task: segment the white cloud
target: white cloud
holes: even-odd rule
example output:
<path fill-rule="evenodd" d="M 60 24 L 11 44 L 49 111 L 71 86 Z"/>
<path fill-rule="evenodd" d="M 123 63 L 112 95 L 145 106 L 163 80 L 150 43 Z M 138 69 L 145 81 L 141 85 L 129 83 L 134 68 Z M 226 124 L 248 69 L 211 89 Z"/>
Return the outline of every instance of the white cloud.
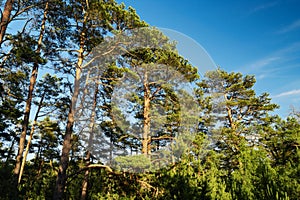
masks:
<path fill-rule="evenodd" d="M 280 58 L 281 57 L 276 57 L 277 56 L 273 57 L 268 57 L 257 61 L 251 64 L 250 67 L 251 69 L 255 69 L 264 67 L 271 64 L 272 63 L 279 60 Z"/>
<path fill-rule="evenodd" d="M 245 64 L 243 68 L 237 68 L 244 73 L 260 73 L 267 72 L 269 73 L 271 69 L 273 73 L 275 68 L 277 65 L 276 71 L 280 70 L 280 68 L 284 68 L 287 69 L 287 65 L 285 63 L 292 60 L 293 59 L 292 54 L 296 54 L 295 53 L 300 51 L 300 42 L 296 42 L 287 46 L 272 53 L 268 56 L 264 57 L 252 62 Z M 283 67 L 278 68 L 278 64 Z"/>
<path fill-rule="evenodd" d="M 282 97 L 287 96 L 296 95 L 300 94 L 300 89 L 296 90 L 294 90 L 283 92 L 279 94 L 274 96 L 274 98 Z"/>
<path fill-rule="evenodd" d="M 257 77 L 257 79 L 263 79 L 268 76 L 265 74 L 259 74 Z"/>
<path fill-rule="evenodd" d="M 289 25 L 283 28 L 276 33 L 281 34 L 293 31 L 294 30 L 300 28 L 300 19 L 299 19 L 295 21 Z"/>
<path fill-rule="evenodd" d="M 265 71 L 265 67 L 277 62 L 282 58 L 278 56 L 272 56 L 264 58 L 255 61 L 251 63 L 245 65 L 245 67 L 237 69 L 240 70 L 244 73 L 256 73 Z M 261 78 L 263 78 L 262 76 Z"/>
<path fill-rule="evenodd" d="M 273 1 L 275 2 L 271 2 L 264 4 L 258 6 L 253 9 L 252 9 L 250 13 L 258 12 L 259 11 L 272 7 L 276 6 L 279 2 L 277 1 Z"/>

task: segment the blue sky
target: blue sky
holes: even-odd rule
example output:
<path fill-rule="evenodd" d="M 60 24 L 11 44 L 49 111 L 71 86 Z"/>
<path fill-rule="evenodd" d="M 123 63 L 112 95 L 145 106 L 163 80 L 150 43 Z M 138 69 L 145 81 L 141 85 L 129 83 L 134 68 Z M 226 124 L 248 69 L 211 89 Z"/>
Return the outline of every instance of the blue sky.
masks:
<path fill-rule="evenodd" d="M 182 33 L 192 38 L 200 44 L 210 55 L 216 64 L 227 71 L 241 72 L 244 74 L 255 74 L 257 81 L 255 89 L 258 94 L 265 92 L 270 94 L 274 103 L 280 104 L 281 108 L 277 111 L 281 116 L 286 117 L 290 111 L 290 105 L 300 109 L 300 0 L 294 0 L 268 1 L 259 0 L 245 1 L 247 0 L 218 1 L 214 0 L 210 1 L 198 0 L 181 1 L 173 0 L 125 0 L 125 5 L 135 8 L 140 17 L 148 23 L 153 26 L 172 29 Z"/>

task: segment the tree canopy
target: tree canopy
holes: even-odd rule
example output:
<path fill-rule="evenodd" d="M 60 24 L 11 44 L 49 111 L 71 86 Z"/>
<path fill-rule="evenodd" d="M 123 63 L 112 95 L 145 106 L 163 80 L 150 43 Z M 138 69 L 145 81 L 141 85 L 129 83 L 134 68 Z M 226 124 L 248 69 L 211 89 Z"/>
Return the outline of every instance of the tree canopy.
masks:
<path fill-rule="evenodd" d="M 285 119 L 272 112 L 280 107 L 273 103 L 268 93 L 257 94 L 254 88 L 256 81 L 255 77 L 237 72 L 228 72 L 219 67 L 199 77 L 196 66 L 177 52 L 176 41 L 171 40 L 159 30 L 150 26 L 140 18 L 134 9 L 112 0 L 67 0 L 19 1 L 8 0 L 1 2 L 0 44 L 0 199 L 228 199 L 300 199 L 300 149 L 300 124 L 299 111 L 295 111 Z M 21 20 L 22 27 L 11 32 L 10 25 L 14 20 Z"/>

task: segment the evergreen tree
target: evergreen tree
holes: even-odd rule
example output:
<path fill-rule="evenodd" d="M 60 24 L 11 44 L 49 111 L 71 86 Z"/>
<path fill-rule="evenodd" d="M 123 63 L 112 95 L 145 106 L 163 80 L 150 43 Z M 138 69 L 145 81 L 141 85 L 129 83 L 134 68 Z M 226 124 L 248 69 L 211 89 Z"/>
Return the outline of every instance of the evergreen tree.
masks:
<path fill-rule="evenodd" d="M 203 95 L 200 98 L 204 99 L 208 97 L 209 101 L 204 101 L 210 104 L 208 107 L 211 113 L 210 122 L 213 127 L 210 129 L 209 133 L 213 140 L 216 150 L 224 152 L 226 157 L 224 167 L 228 167 L 230 169 L 238 165 L 238 159 L 240 150 L 243 145 L 249 146 L 257 146 L 260 137 L 257 128 L 260 125 L 267 124 L 268 113 L 279 107 L 275 104 L 272 104 L 268 94 L 266 93 L 256 96 L 255 92 L 253 89 L 255 82 L 254 76 L 248 75 L 244 76 L 240 73 L 228 73 L 223 70 L 219 69 L 218 70 L 209 72 L 206 74 L 204 79 L 198 84 L 199 88 L 199 93 Z"/>
<path fill-rule="evenodd" d="M 143 26 L 144 23 L 140 21 L 138 17 L 132 9 L 126 11 L 123 4 L 119 5 L 113 1 L 84 1 L 67 1 L 65 9 L 68 20 L 67 24 L 64 26 L 66 39 L 68 42 L 67 51 L 69 54 L 67 58 L 68 62 L 63 62 L 66 60 L 61 60 L 61 70 L 64 72 L 68 72 L 74 75 L 74 79 L 72 95 L 67 121 L 66 130 L 64 137 L 61 159 L 55 192 L 53 198 L 55 199 L 59 199 L 63 198 L 63 194 L 65 189 L 67 177 L 67 171 L 69 160 L 69 155 L 71 148 L 71 144 L 74 121 L 74 107 L 77 103 L 79 91 L 79 86 L 81 75 L 81 70 L 85 67 L 83 62 L 93 48 L 98 45 L 109 32 L 120 29 L 120 31 L 137 26 Z M 62 58 L 66 54 L 61 54 Z"/>

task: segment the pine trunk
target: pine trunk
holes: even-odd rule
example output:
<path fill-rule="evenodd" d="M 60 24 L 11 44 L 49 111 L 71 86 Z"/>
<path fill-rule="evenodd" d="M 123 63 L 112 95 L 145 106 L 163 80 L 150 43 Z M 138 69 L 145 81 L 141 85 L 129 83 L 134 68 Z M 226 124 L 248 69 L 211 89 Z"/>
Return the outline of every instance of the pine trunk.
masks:
<path fill-rule="evenodd" d="M 67 170 L 69 162 L 69 155 L 71 148 L 71 142 L 73 129 L 74 119 L 74 114 L 75 108 L 79 93 L 79 88 L 81 72 L 81 69 L 84 57 L 84 53 L 85 32 L 83 31 L 81 32 L 80 41 L 80 46 L 78 52 L 79 52 L 76 67 L 76 69 L 74 81 L 74 89 L 73 94 L 69 108 L 69 111 L 67 120 L 67 124 L 63 143 L 62 152 L 56 183 L 56 185 L 53 197 L 54 200 L 58 200 L 63 199 L 67 178 Z"/>
<path fill-rule="evenodd" d="M 97 98 L 98 93 L 99 91 L 98 87 L 98 83 L 96 83 L 95 91 L 93 99 L 93 104 L 91 116 L 91 121 L 89 127 L 90 132 L 89 135 L 88 145 L 88 149 L 86 157 L 86 166 L 87 168 L 90 164 L 91 154 L 90 149 L 92 148 L 94 135 L 94 129 L 96 112 Z M 81 200 L 85 200 L 87 196 L 87 192 L 88 186 L 89 177 L 90 169 L 88 168 L 85 172 L 84 179 L 82 185 Z"/>
<path fill-rule="evenodd" d="M 18 179 L 20 172 L 21 165 L 23 152 L 24 150 L 25 143 L 27 130 L 28 128 L 30 114 L 32 101 L 34 88 L 36 83 L 36 79 L 37 79 L 39 65 L 36 61 L 33 65 L 32 71 L 31 73 L 29 89 L 25 107 L 24 120 L 23 118 L 22 131 L 20 137 L 18 153 L 16 159 L 16 163 L 14 171 L 14 176 L 15 174 L 16 179 Z M 44 34 L 45 27 L 45 23 L 47 19 L 48 6 L 48 2 L 47 1 L 44 12 L 44 17 L 41 25 L 41 29 L 38 41 L 38 43 L 36 51 L 38 54 L 40 51 L 42 46 L 42 42 Z"/>
<path fill-rule="evenodd" d="M 5 4 L 4 11 L 2 13 L 0 25 L 0 48 L 1 46 L 6 32 L 7 26 L 10 20 L 11 10 L 12 12 L 14 0 L 7 0 Z"/>
<path fill-rule="evenodd" d="M 150 139 L 150 91 L 148 81 L 148 75 L 146 71 L 143 83 L 144 89 L 144 99 L 143 118 L 144 122 L 143 125 L 143 129 L 142 148 L 142 153 L 145 155 L 147 155 L 151 153 L 150 144 L 149 145 Z"/>
<path fill-rule="evenodd" d="M 44 93 L 40 100 L 39 105 L 37 111 L 35 115 L 34 121 L 32 125 L 28 141 L 26 147 L 23 157 L 21 166 L 18 180 L 18 183 L 19 185 L 23 174 L 24 169 L 27 157 L 30 147 L 31 142 L 35 128 L 35 127 L 37 123 L 37 119 L 40 111 L 42 107 L 42 105 L 45 95 L 45 93 Z"/>

